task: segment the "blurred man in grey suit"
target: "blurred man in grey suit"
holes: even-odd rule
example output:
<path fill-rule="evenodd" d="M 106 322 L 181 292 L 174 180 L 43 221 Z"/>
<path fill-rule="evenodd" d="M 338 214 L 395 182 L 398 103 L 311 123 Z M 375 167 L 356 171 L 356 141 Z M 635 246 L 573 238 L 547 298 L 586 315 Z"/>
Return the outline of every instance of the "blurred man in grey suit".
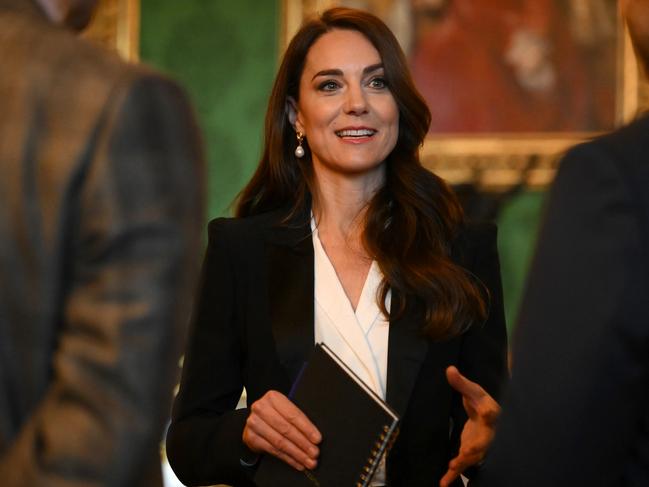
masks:
<path fill-rule="evenodd" d="M 548 206 L 519 319 L 519 327 L 515 335 L 512 376 L 493 446 L 483 470 L 483 485 L 491 487 L 630 486 L 649 487 L 649 115 L 645 114 L 620 130 L 576 147 L 564 158 L 549 198 Z M 649 0 L 622 0 L 623 7 L 640 61 L 649 67 Z"/>
<path fill-rule="evenodd" d="M 127 65 L 115 56 L 78 39 L 64 25 L 80 30 L 89 20 L 95 0 L 0 0 L 0 241 L 0 485 L 5 487 L 78 486 L 161 486 L 159 442 L 167 415 L 197 264 L 202 222 L 202 150 L 198 131 L 184 94 L 175 84 L 143 68 Z"/>

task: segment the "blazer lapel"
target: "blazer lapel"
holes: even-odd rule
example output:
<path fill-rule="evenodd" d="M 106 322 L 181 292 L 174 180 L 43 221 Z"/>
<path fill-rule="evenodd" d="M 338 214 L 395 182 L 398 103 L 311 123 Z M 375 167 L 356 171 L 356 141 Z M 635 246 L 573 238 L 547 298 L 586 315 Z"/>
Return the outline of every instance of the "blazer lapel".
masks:
<path fill-rule="evenodd" d="M 293 382 L 308 359 L 314 346 L 314 257 L 311 231 L 308 218 L 304 217 L 297 223 L 290 223 L 286 226 L 276 226 L 271 229 L 265 245 L 268 274 L 267 286 L 270 304 L 270 321 L 278 357 Z M 411 393 L 428 348 L 428 342 L 421 332 L 422 324 L 414 305 L 409 304 L 400 318 L 390 321 L 387 380 L 386 400 L 401 417 L 405 413 Z"/>
<path fill-rule="evenodd" d="M 415 383 L 428 349 L 428 342 L 421 332 L 422 322 L 418 319 L 414 306 L 409 304 L 400 318 L 390 321 L 388 356 L 386 402 L 403 418 Z M 394 295 L 391 302 L 395 302 Z"/>
<path fill-rule="evenodd" d="M 311 231 L 308 223 L 273 227 L 266 243 L 266 254 L 268 273 L 268 281 L 267 286 L 270 304 L 270 320 L 277 353 L 280 361 L 285 368 L 291 381 L 296 378 L 314 346 L 314 270 Z"/>

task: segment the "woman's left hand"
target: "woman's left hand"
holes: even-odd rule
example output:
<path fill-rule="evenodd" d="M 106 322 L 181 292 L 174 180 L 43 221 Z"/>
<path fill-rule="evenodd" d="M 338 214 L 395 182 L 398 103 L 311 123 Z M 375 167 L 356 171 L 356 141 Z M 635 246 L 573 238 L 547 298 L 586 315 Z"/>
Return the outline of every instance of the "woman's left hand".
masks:
<path fill-rule="evenodd" d="M 466 469 L 481 462 L 485 457 L 487 450 L 493 439 L 495 432 L 495 424 L 500 412 L 500 405 L 478 384 L 469 380 L 460 373 L 456 367 L 452 366 L 446 369 L 447 380 L 451 386 L 462 395 L 464 407 L 468 417 L 461 434 L 460 450 L 457 456 L 449 462 L 449 468 L 440 481 L 440 487 L 448 487 Z"/>

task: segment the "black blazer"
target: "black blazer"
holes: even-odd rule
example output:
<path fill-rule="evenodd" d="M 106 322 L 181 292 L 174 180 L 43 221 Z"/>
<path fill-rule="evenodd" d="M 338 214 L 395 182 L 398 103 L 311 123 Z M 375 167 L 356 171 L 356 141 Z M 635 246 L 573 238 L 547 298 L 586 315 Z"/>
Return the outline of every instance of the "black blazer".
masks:
<path fill-rule="evenodd" d="M 247 453 L 242 441 L 242 433 L 249 410 L 233 410 L 245 385 L 250 405 L 271 388 L 286 393 L 314 345 L 314 255 L 308 218 L 302 218 L 288 226 L 280 226 L 281 212 L 273 212 L 243 219 L 216 219 L 209 224 L 209 244 L 203 270 L 202 283 L 187 351 L 180 390 L 174 406 L 172 423 L 168 433 L 167 451 L 171 465 L 181 480 L 188 485 L 215 484 L 252 485 L 248 473 L 240 466 L 240 458 Z M 506 340 L 495 226 L 468 226 L 453 247 L 454 260 L 484 281 L 491 293 L 491 310 L 487 322 L 446 343 L 432 343 L 420 334 L 422 320 L 416 306 L 409 306 L 401 318 L 390 322 L 387 381 L 387 402 L 402 416 L 401 433 L 388 458 L 387 475 L 391 486 L 432 486 L 446 471 L 448 461 L 456 452 L 462 426 L 466 418 L 459 396 L 450 389 L 445 378 L 445 368 L 452 363 L 496 397 L 506 373 Z"/>
<path fill-rule="evenodd" d="M 645 116 L 622 129 L 572 149 L 562 162 L 550 195 L 515 334 L 512 380 L 493 447 L 484 469 L 484 484 L 491 487 L 526 486 L 649 486 L 649 116 Z"/>

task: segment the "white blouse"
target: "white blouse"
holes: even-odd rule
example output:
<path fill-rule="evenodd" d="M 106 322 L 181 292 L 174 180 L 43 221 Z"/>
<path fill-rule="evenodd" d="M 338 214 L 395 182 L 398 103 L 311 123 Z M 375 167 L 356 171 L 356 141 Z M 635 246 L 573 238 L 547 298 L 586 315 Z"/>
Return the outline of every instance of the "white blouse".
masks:
<path fill-rule="evenodd" d="M 324 342 L 371 388 L 382 398 L 386 397 L 389 321 L 382 313 L 376 301 L 377 291 L 383 276 L 376 261 L 372 262 L 355 312 L 345 292 L 336 272 L 319 239 L 317 228 L 312 218 L 311 224 L 314 250 L 314 274 L 315 278 L 314 291 L 314 334 L 316 343 Z M 383 458 L 372 480 L 371 486 L 385 486 L 385 458 Z M 386 307 L 390 310 L 391 293 L 386 296 Z"/>

